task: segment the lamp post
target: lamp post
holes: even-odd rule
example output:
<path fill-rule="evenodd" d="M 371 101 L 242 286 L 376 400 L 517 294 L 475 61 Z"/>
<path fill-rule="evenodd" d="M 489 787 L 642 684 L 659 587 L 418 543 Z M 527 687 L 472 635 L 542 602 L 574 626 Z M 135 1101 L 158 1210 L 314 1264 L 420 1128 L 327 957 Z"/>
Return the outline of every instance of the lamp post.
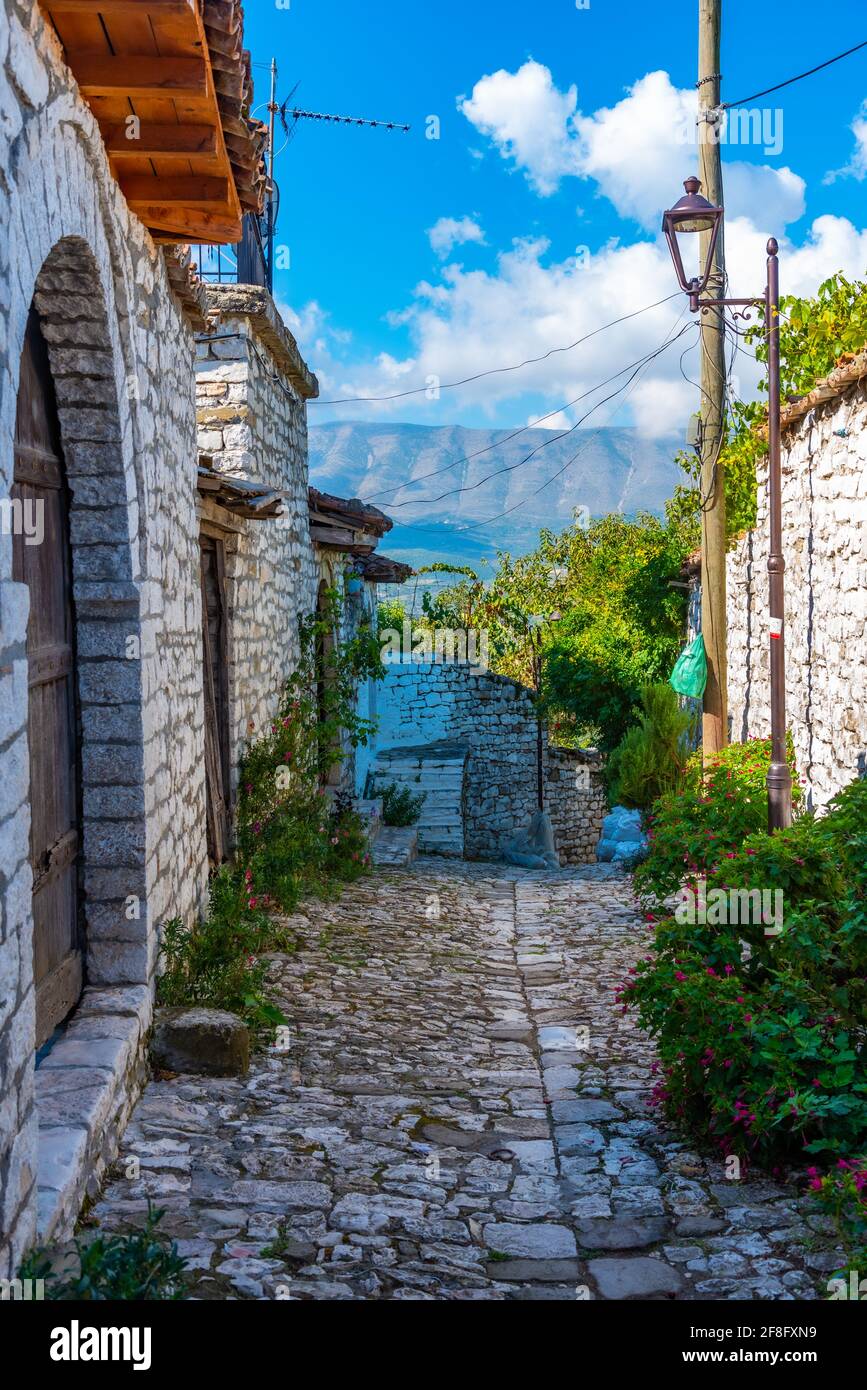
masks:
<path fill-rule="evenodd" d="M 767 777 L 770 831 L 787 827 L 792 821 L 792 784 L 786 754 L 784 595 L 785 560 L 782 551 L 780 422 L 779 281 L 778 242 L 771 237 L 767 244 L 767 282 L 764 296 L 748 299 L 703 298 L 711 277 L 714 253 L 724 214 L 723 208 L 714 206 L 700 194 L 701 182 L 694 176 L 684 181 L 685 195 L 664 214 L 662 225 L 670 250 L 679 285 L 688 296 L 691 311 L 704 313 L 729 306 L 764 306 L 768 350 L 769 555 L 768 559 L 771 722 L 772 757 Z M 705 262 L 696 276 L 687 276 L 678 239 L 680 233 L 709 232 Z"/>

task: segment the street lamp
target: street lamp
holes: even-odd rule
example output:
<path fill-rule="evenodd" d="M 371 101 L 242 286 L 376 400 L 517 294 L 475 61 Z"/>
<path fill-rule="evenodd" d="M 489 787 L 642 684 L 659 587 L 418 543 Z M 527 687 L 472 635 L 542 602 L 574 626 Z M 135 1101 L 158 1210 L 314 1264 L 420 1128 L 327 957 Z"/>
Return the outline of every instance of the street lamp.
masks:
<path fill-rule="evenodd" d="M 662 224 L 680 287 L 689 297 L 690 311 L 703 314 L 730 306 L 764 306 L 768 349 L 769 554 L 769 619 L 772 756 L 767 778 L 770 831 L 787 827 L 792 822 L 792 786 L 786 753 L 784 598 L 785 561 L 782 552 L 780 416 L 779 278 L 778 243 L 772 236 L 767 243 L 767 280 L 765 294 L 751 299 L 702 298 L 711 279 L 714 252 L 725 212 L 700 195 L 701 183 L 694 175 L 684 182 L 685 195 L 663 215 Z M 705 263 L 697 276 L 687 278 L 678 238 L 680 234 L 709 232 Z"/>

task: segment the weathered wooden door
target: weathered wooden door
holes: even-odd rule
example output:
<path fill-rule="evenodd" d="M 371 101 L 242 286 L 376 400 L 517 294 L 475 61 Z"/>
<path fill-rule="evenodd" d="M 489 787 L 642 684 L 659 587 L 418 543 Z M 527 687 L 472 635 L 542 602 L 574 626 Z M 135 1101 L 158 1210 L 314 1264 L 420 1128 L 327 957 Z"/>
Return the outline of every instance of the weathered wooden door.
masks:
<path fill-rule="evenodd" d="M 228 703 L 228 636 L 225 591 L 225 560 L 223 543 L 218 539 L 203 533 L 200 540 L 203 626 L 203 673 L 205 716 L 205 750 L 208 854 L 215 864 L 223 863 L 229 856 L 231 840 L 231 796 Z"/>
<path fill-rule="evenodd" d="M 82 990 L 82 958 L 79 921 L 78 858 L 80 847 L 79 751 L 67 483 L 60 444 L 55 397 L 46 347 L 35 311 L 31 309 L 22 357 L 14 449 L 13 507 L 20 505 L 13 528 L 13 578 L 30 589 L 30 611 L 27 635 L 28 683 L 28 722 L 31 822 L 30 851 L 33 876 L 34 968 L 36 991 L 36 1045 L 40 1046 L 75 1005 Z"/>

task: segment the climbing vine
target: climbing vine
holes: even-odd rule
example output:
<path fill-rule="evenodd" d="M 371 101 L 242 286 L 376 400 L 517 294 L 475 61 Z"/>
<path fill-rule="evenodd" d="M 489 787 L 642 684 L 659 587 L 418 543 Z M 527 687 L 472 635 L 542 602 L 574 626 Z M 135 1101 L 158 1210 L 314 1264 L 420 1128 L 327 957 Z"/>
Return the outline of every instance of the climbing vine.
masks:
<path fill-rule="evenodd" d="M 825 280 L 814 298 L 782 297 L 780 311 L 781 397 L 784 403 L 807 394 L 821 378 L 867 345 L 867 282 L 849 280 L 840 272 Z M 767 402 L 761 399 L 749 403 L 734 400 L 727 423 L 727 438 L 720 459 L 724 469 L 728 535 L 732 539 L 756 523 L 757 467 L 766 450 Z M 668 514 L 686 521 L 697 544 L 699 535 L 698 460 L 692 455 L 682 454 L 677 457 L 690 482 L 677 488 Z M 767 368 L 766 314 L 763 306 L 758 306 L 757 320 L 744 335 L 745 349 L 754 349 L 756 360 Z M 759 391 L 767 397 L 767 374 L 759 383 Z"/>

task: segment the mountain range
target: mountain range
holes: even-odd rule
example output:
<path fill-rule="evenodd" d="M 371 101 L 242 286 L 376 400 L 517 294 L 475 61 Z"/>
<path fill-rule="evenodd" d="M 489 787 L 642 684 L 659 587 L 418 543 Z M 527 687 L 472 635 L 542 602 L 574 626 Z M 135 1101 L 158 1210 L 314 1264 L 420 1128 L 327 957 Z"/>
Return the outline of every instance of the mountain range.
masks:
<path fill-rule="evenodd" d="M 316 488 L 346 497 L 358 497 L 384 510 L 396 523 L 382 544 L 383 551 L 416 567 L 438 561 L 467 565 L 490 577 L 498 549 L 519 554 L 535 548 L 541 527 L 559 531 L 574 521 L 575 508 L 586 508 L 592 517 L 620 511 L 628 515 L 644 510 L 659 514 L 682 474 L 673 457 L 683 445 L 681 437 L 650 439 L 625 426 L 569 433 L 538 428 L 492 430 L 454 426 L 352 422 L 331 422 L 310 428 L 310 481 Z"/>

